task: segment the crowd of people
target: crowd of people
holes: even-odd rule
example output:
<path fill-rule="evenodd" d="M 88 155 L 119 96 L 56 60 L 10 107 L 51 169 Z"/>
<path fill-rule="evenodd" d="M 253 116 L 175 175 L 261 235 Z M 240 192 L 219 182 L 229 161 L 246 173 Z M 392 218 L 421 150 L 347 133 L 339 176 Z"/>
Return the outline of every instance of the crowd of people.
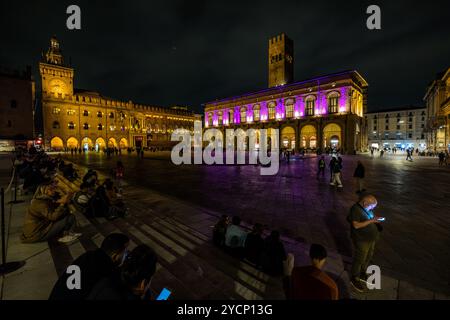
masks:
<path fill-rule="evenodd" d="M 128 247 L 130 243 L 130 239 L 125 234 L 119 233 L 112 233 L 105 237 L 99 249 L 86 252 L 73 261 L 71 264 L 79 267 L 81 275 L 77 290 L 70 288 L 67 284 L 71 273 L 63 273 L 56 282 L 49 297 L 49 300 L 63 300 L 67 301 L 86 300 L 107 300 L 111 301 L 140 300 L 147 300 L 154 299 L 155 296 L 150 287 L 152 278 L 155 273 L 158 259 L 156 253 L 148 246 L 144 244 L 139 245 L 129 252 Z"/>
<path fill-rule="evenodd" d="M 83 177 L 77 191 L 73 192 L 66 188 L 60 186 L 61 177 L 71 182 L 76 182 L 79 178 L 79 173 L 71 163 L 67 163 L 59 157 L 54 158 L 41 151 L 32 148 L 26 152 L 20 151 L 16 154 L 14 162 L 15 173 L 22 186 L 23 194 L 34 194 L 26 212 L 21 240 L 25 243 L 30 243 L 56 240 L 61 243 L 71 243 L 80 237 L 81 233 L 75 232 L 76 226 L 76 220 L 75 213 L 80 213 L 90 217 L 104 217 L 108 219 L 113 219 L 126 216 L 128 210 L 125 205 L 122 195 L 112 179 L 106 179 L 102 182 L 99 181 L 97 173 L 93 170 L 89 170 Z M 114 178 L 120 184 L 124 173 L 123 163 L 118 162 Z"/>
<path fill-rule="evenodd" d="M 322 246 L 318 244 L 312 244 L 310 248 L 310 254 L 311 264 L 307 266 L 294 266 L 294 255 L 286 252 L 283 242 L 278 231 L 273 230 L 264 238 L 264 226 L 259 223 L 255 223 L 251 231 L 247 232 L 241 225 L 241 220 L 238 216 L 234 216 L 231 220 L 227 215 L 223 215 L 213 228 L 213 240 L 214 244 L 228 253 L 238 258 L 246 261 L 269 275 L 282 278 L 286 296 L 287 299 L 328 299 L 333 300 L 338 299 L 338 288 L 336 282 L 322 270 L 326 260 L 327 254 L 326 249 Z"/>

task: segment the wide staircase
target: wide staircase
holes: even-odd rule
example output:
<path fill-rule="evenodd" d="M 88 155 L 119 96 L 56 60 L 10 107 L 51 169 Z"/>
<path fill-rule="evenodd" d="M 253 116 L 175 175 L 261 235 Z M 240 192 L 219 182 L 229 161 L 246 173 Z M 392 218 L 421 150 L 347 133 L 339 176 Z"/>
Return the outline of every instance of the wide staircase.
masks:
<path fill-rule="evenodd" d="M 252 300 L 265 299 L 285 299 L 281 278 L 271 277 L 257 269 L 249 263 L 230 256 L 212 244 L 211 238 L 212 228 L 218 217 L 178 201 L 174 203 L 168 199 L 141 188 L 125 185 L 123 191 L 123 197 L 130 212 L 128 216 L 110 221 L 104 218 L 89 218 L 77 213 L 78 231 L 84 233 L 79 240 L 69 245 L 62 245 L 55 241 L 48 242 L 57 274 L 60 275 L 74 259 L 86 251 L 99 247 L 105 236 L 113 232 L 123 232 L 131 238 L 131 248 L 143 243 L 153 248 L 159 257 L 157 271 L 152 281 L 152 290 L 156 293 L 167 287 L 172 293 L 171 299 L 248 299 Z M 72 182 L 58 175 L 59 187 L 66 192 L 74 192 L 79 191 L 80 179 Z M 74 164 L 82 177 L 87 170 Z M 99 173 L 99 177 L 102 181 L 107 177 Z M 186 219 L 186 210 L 191 211 Z"/>

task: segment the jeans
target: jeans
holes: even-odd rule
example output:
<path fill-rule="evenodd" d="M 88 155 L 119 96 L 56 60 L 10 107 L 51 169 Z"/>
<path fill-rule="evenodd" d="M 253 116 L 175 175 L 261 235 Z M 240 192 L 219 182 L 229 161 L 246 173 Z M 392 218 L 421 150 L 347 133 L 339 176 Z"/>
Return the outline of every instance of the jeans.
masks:
<path fill-rule="evenodd" d="M 70 231 L 75 224 L 76 220 L 75 216 L 71 214 L 68 214 L 68 215 L 61 219 L 57 221 L 55 221 L 47 234 L 42 240 L 42 241 L 46 241 L 51 239 L 62 234 L 62 233 L 66 231 Z"/>
<path fill-rule="evenodd" d="M 361 274 L 366 274 L 366 271 L 373 256 L 376 242 L 375 241 L 369 242 L 363 242 L 352 239 L 354 252 L 353 255 L 353 262 L 351 270 L 351 275 L 352 279 L 357 278 L 359 279 Z"/>
<path fill-rule="evenodd" d="M 338 186 L 342 186 L 342 183 L 340 177 L 340 173 L 334 173 L 333 176 L 332 182 L 330 182 L 334 185 L 336 185 L 336 182 Z"/>

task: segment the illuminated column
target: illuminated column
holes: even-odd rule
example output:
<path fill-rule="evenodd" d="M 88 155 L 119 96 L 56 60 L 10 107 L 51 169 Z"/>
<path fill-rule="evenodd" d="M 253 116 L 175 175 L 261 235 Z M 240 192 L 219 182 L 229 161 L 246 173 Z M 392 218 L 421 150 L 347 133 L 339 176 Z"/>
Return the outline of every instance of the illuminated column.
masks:
<path fill-rule="evenodd" d="M 339 112 L 348 112 L 350 109 L 349 100 L 351 99 L 347 99 L 348 91 L 345 86 L 339 89 L 340 93 L 339 102 Z"/>
<path fill-rule="evenodd" d="M 252 123 L 253 121 L 253 106 L 251 105 L 247 105 L 249 106 L 246 106 L 247 123 Z"/>
<path fill-rule="evenodd" d="M 266 103 L 265 101 L 260 103 L 260 120 L 262 121 L 266 121 L 268 120 L 268 116 L 267 101 Z"/>

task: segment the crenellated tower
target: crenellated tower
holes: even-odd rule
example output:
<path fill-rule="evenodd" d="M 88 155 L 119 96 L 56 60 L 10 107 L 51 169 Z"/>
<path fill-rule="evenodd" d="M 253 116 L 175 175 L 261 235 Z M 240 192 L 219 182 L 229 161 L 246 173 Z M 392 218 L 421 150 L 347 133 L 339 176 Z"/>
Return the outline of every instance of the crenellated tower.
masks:
<path fill-rule="evenodd" d="M 294 62 L 293 53 L 293 41 L 289 38 L 283 33 L 279 35 L 270 39 L 269 38 L 268 55 L 268 86 L 273 87 L 288 84 L 293 82 L 293 66 Z"/>

